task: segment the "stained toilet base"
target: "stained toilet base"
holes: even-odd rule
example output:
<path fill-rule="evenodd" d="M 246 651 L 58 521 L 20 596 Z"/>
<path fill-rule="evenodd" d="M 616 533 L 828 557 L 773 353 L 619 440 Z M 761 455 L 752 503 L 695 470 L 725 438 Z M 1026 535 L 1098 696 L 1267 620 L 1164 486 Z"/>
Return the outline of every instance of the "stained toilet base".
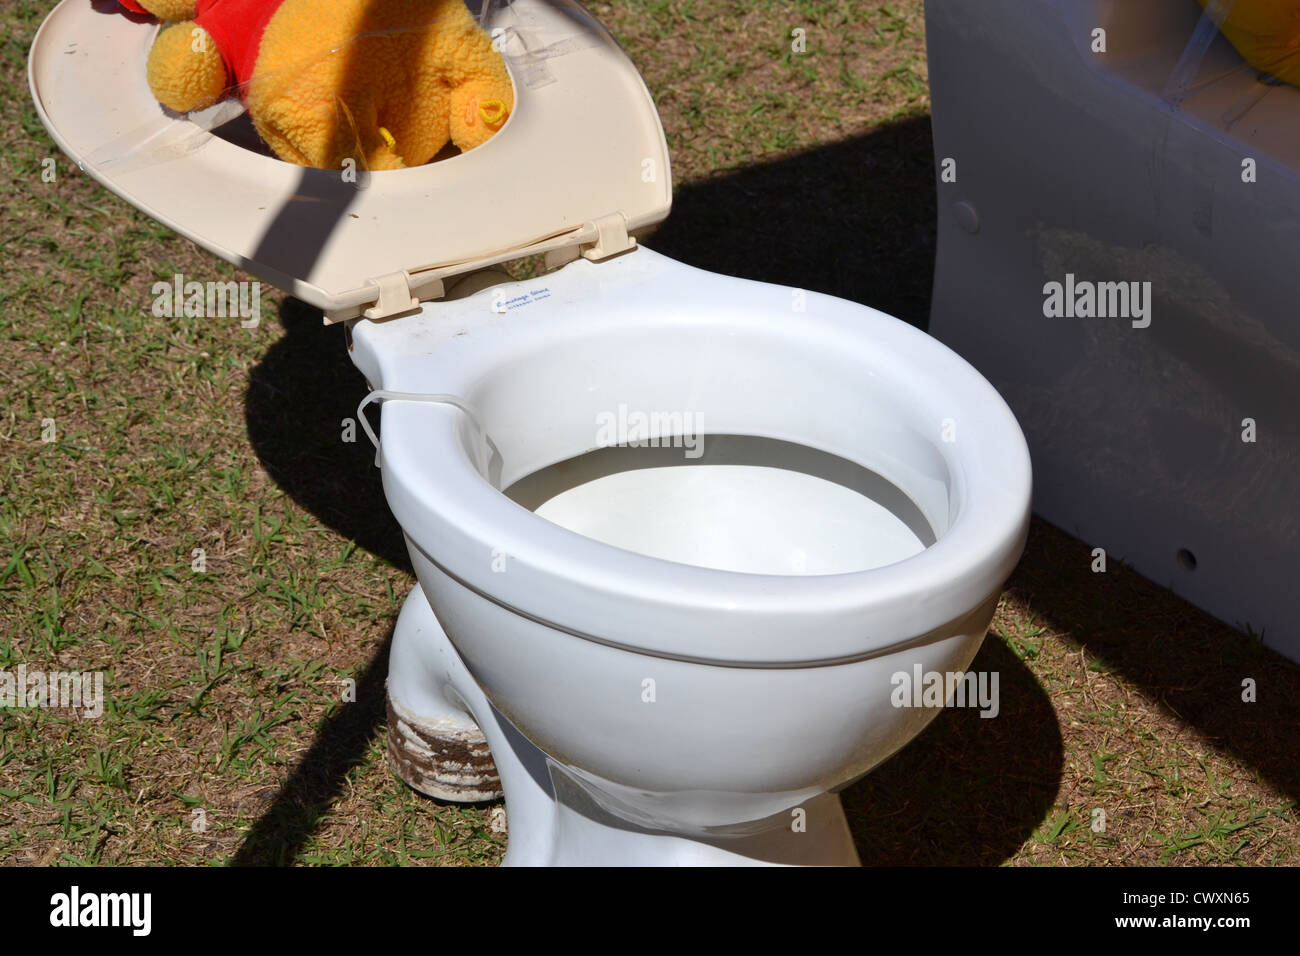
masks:
<path fill-rule="evenodd" d="M 414 789 L 428 796 L 451 802 L 472 803 L 498 800 L 503 796 L 498 773 L 485 737 L 477 725 L 466 716 L 458 715 L 432 720 L 423 719 L 394 702 L 390 694 L 387 707 L 387 758 L 394 773 Z"/>
<path fill-rule="evenodd" d="M 495 799 L 503 790 L 507 806 L 508 846 L 503 865 L 857 865 L 858 858 L 838 796 L 826 793 L 801 805 L 800 828 L 791 823 L 746 836 L 690 837 L 643 829 L 598 808 L 565 770 L 530 743 L 487 701 L 439 624 L 418 584 L 407 598 L 398 620 L 390 658 L 388 685 L 389 727 L 388 754 L 396 773 L 416 790 L 440 799 L 464 803 Z"/>

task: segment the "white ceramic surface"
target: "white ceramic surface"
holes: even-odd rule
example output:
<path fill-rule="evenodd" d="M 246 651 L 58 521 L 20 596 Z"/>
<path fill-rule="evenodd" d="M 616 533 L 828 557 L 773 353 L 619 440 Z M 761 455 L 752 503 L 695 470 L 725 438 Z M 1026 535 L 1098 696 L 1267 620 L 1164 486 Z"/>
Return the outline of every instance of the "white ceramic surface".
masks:
<path fill-rule="evenodd" d="M 937 711 L 892 706 L 890 676 L 919 663 L 927 670 L 961 671 L 978 650 L 1002 587 L 1023 549 L 1029 511 L 1031 466 L 1018 425 L 996 392 L 948 348 L 894 318 L 843 300 L 698 271 L 644 249 L 598 266 L 582 260 L 535 281 L 489 288 L 397 322 L 353 326 L 353 358 L 376 389 L 456 395 L 475 411 L 415 401 L 388 401 L 383 405 L 381 457 L 386 495 L 407 536 L 417 576 L 449 639 L 488 701 L 605 811 L 636 825 L 697 838 L 776 825 L 789 810 L 868 771 L 916 735 Z M 817 449 L 870 469 L 913 501 L 937 540 L 919 552 L 877 567 L 869 552 L 845 553 L 828 509 L 843 489 L 799 506 L 861 570 L 832 566 L 813 574 L 766 561 L 763 573 L 698 566 L 715 560 L 691 561 L 689 534 L 602 518 L 601 532 L 671 552 L 650 556 L 575 533 L 514 503 L 500 489 L 599 446 L 599 424 L 622 409 L 675 414 L 709 434 L 758 436 Z M 769 508 L 755 507 L 750 528 L 788 537 L 794 526 Z M 749 493 L 751 502 L 774 502 L 808 480 L 786 476 Z M 850 520 L 869 530 L 865 505 Z"/>

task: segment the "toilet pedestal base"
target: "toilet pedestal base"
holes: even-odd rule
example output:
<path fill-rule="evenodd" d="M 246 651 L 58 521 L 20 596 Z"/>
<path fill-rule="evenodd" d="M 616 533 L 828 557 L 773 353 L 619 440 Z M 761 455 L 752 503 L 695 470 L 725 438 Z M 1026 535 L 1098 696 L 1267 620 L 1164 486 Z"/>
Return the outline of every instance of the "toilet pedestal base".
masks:
<path fill-rule="evenodd" d="M 509 839 L 504 865 L 857 865 L 858 859 L 838 797 L 827 793 L 804 803 L 801 831 L 787 825 L 744 836 L 679 836 L 638 827 L 597 807 L 569 775 L 526 739 L 487 701 L 439 624 L 418 584 L 406 601 L 399 617 L 390 657 L 388 685 L 390 760 L 399 776 L 417 790 L 440 799 L 463 802 L 490 800 L 505 792 Z"/>

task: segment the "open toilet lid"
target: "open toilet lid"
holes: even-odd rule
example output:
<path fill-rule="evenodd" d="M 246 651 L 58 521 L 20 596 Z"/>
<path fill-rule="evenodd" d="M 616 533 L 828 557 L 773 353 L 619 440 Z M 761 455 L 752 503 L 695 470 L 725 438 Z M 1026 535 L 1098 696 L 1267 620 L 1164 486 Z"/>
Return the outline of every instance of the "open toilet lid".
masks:
<path fill-rule="evenodd" d="M 220 257 L 320 308 L 331 321 L 366 314 L 376 318 L 407 311 L 415 299 L 441 296 L 442 278 L 534 252 L 574 246 L 616 253 L 613 244 L 666 218 L 672 201 L 668 150 L 655 106 L 635 67 L 600 24 L 570 0 L 490 0 L 482 22 L 487 31 L 504 30 L 506 62 L 515 85 L 515 110 L 497 136 L 470 152 L 421 167 L 362 175 L 359 183 L 345 182 L 341 172 L 305 168 L 244 148 L 162 108 L 148 88 L 144 65 L 159 26 L 127 15 L 112 0 L 63 0 L 38 31 L 30 56 L 29 79 L 38 114 L 59 147 L 102 184 L 150 216 Z"/>

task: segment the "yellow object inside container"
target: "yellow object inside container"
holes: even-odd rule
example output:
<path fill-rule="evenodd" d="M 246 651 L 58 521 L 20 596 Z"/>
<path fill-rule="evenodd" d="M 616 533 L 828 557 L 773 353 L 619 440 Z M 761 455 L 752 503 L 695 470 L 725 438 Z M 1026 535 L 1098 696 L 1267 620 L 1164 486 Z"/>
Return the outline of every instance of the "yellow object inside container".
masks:
<path fill-rule="evenodd" d="M 1300 88 L 1300 0 L 1236 0 L 1228 5 L 1231 9 L 1220 29 L 1251 66 Z M 1207 0 L 1198 0 L 1203 8 L 1207 6 Z"/>

